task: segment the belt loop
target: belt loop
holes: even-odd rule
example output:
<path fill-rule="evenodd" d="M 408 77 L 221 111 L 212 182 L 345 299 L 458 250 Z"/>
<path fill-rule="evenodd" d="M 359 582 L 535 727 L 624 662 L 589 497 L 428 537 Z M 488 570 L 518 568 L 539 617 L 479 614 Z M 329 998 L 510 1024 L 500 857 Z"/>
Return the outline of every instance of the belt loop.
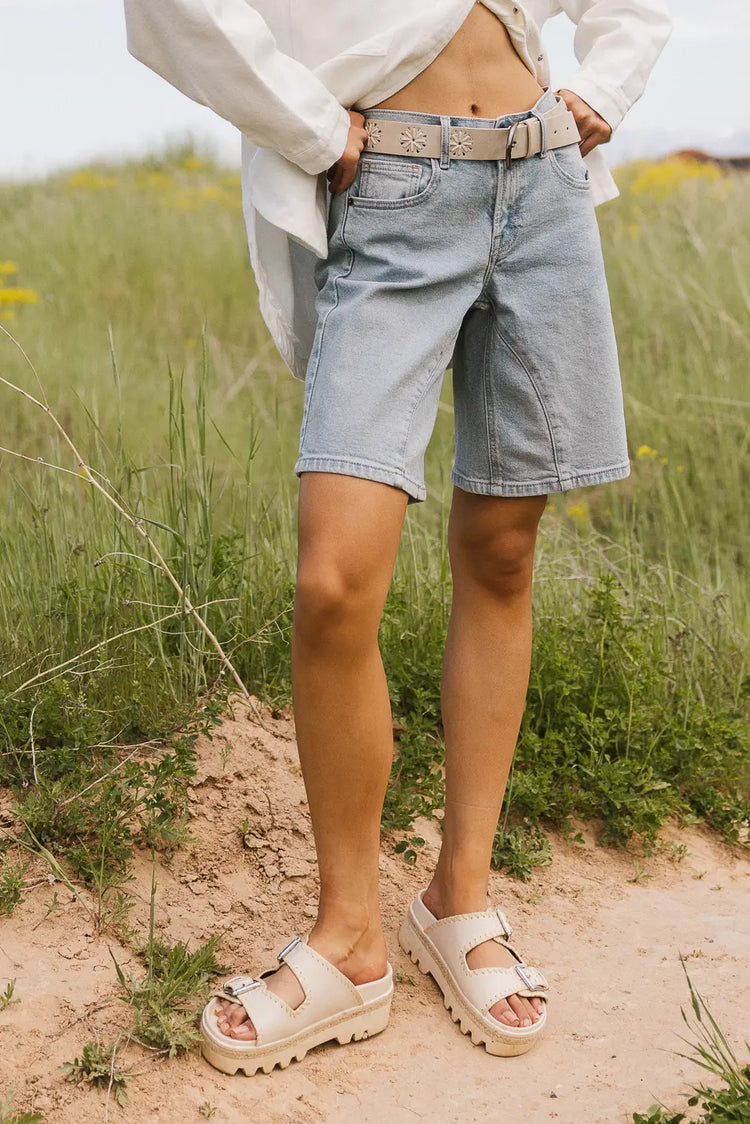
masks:
<path fill-rule="evenodd" d="M 450 117 L 440 116 L 441 130 L 441 144 L 440 169 L 446 169 L 450 167 L 450 145 L 451 123 Z"/>
<path fill-rule="evenodd" d="M 541 138 L 541 149 L 539 155 L 542 158 L 546 157 L 548 148 L 547 124 L 544 118 L 544 114 L 541 114 L 532 108 L 529 112 L 540 122 Z M 545 88 L 545 94 L 547 91 Z"/>

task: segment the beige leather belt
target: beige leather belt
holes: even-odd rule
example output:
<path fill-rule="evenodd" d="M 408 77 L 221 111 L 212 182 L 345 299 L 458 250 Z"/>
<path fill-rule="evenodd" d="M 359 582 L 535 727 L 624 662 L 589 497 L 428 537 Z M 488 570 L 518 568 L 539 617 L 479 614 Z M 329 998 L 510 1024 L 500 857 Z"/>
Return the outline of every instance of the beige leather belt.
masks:
<path fill-rule="evenodd" d="M 365 150 L 393 155 L 476 160 L 504 160 L 509 168 L 511 160 L 533 156 L 545 150 L 564 146 L 581 140 L 573 115 L 562 100 L 541 116 L 545 121 L 546 142 L 543 147 L 542 126 L 538 117 L 531 117 L 503 128 L 445 128 L 438 124 L 418 124 L 412 121 L 378 117 L 376 110 L 371 116 L 366 115 L 364 125 L 367 135 Z M 444 133 L 447 133 L 447 152 L 444 152 Z"/>

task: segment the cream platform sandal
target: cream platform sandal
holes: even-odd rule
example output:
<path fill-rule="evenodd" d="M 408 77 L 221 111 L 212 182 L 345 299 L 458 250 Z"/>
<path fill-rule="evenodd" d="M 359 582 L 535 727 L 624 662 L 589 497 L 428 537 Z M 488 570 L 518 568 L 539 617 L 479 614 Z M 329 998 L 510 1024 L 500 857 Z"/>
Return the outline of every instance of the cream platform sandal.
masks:
<path fill-rule="evenodd" d="M 424 891 L 420 892 L 410 906 L 399 933 L 399 944 L 421 971 L 431 974 L 443 994 L 444 1004 L 464 1034 L 468 1034 L 475 1045 L 483 1044 L 489 1054 L 501 1056 L 515 1056 L 526 1052 L 538 1039 L 547 1021 L 547 979 L 538 969 L 526 965 L 508 940 L 512 931 L 502 910 L 497 909 L 436 919 L 424 904 L 422 898 Z M 490 1008 L 501 999 L 515 993 L 527 998 L 538 997 L 544 999 L 544 1009 L 539 1019 L 529 1027 L 516 1028 L 505 1025 L 489 1014 Z M 488 939 L 494 939 L 510 951 L 519 963 L 511 967 L 468 969 L 466 953 Z"/>
<path fill-rule="evenodd" d="M 235 976 L 214 992 L 202 1015 L 202 1054 L 212 1066 L 230 1075 L 240 1070 L 250 1077 L 260 1069 L 269 1074 L 277 1065 L 284 1069 L 293 1059 L 301 1060 L 312 1047 L 335 1039 L 341 1044 L 370 1037 L 384 1030 L 388 1021 L 394 988 L 391 964 L 382 979 L 356 986 L 300 938 L 296 936 L 277 956 L 279 963 L 286 963 L 298 979 L 306 997 L 295 1010 L 267 988 L 265 980 L 278 968 L 265 972 L 258 979 L 242 976 Z M 225 1036 L 217 1026 L 216 999 L 237 1003 L 245 1009 L 256 1031 L 256 1040 L 242 1041 Z"/>

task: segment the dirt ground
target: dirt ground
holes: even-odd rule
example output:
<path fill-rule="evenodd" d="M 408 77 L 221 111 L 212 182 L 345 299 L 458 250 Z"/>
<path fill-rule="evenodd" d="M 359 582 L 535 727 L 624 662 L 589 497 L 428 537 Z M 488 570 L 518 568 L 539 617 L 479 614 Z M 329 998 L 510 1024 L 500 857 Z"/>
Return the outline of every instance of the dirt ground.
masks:
<path fill-rule="evenodd" d="M 745 997 L 750 979 L 750 864 L 700 830 L 667 830 L 663 837 L 687 845 L 682 862 L 664 852 L 652 858 L 598 848 L 588 831 L 585 848 L 556 839 L 554 861 L 525 885 L 494 873 L 491 893 L 511 917 L 517 947 L 551 979 L 550 1019 L 546 1036 L 530 1054 L 512 1059 L 489 1057 L 453 1025 L 431 978 L 421 976 L 396 943 L 401 911 L 427 879 L 440 837 L 434 824 L 419 824 L 428 844 L 412 868 L 386 842 L 382 859 L 382 892 L 392 961 L 399 977 L 390 1025 L 381 1036 L 354 1045 L 321 1047 L 288 1069 L 250 1078 L 219 1074 L 195 1053 L 167 1062 L 132 1044 L 124 1048 L 120 1065 L 132 1071 L 124 1110 L 99 1091 L 67 1084 L 56 1067 L 78 1055 L 90 1039 L 112 1040 L 128 1022 L 128 1010 L 118 999 L 110 948 L 123 967 L 139 967 L 131 951 L 111 937 L 95 938 L 87 912 L 60 884 L 39 883 L 0 928 L 0 992 L 14 978 L 18 1000 L 0 1013 L 0 1096 L 14 1088 L 18 1108 L 42 1112 L 48 1124 L 87 1124 L 92 1121 L 174 1124 L 211 1119 L 217 1124 L 248 1121 L 347 1124 L 403 1124 L 424 1119 L 440 1124 L 517 1120 L 529 1124 L 623 1124 L 658 1099 L 676 1108 L 685 1104 L 678 1094 L 701 1073 L 678 1054 L 688 993 L 680 957 L 729 1038 L 740 1049 L 748 1031 Z M 157 862 L 157 929 L 160 940 L 200 942 L 219 930 L 225 934 L 219 954 L 231 972 L 257 973 L 295 933 L 308 929 L 315 914 L 315 860 L 290 719 L 265 716 L 262 728 L 238 704 L 232 717 L 199 744 L 199 771 L 191 790 L 191 841 L 168 862 Z M 148 853 L 133 858 L 134 925 L 142 934 L 147 924 L 152 867 Z M 249 849 L 242 842 L 240 826 L 246 817 L 256 833 Z M 46 916 L 54 892 L 65 908 Z M 643 874 L 633 882 L 636 858 Z"/>

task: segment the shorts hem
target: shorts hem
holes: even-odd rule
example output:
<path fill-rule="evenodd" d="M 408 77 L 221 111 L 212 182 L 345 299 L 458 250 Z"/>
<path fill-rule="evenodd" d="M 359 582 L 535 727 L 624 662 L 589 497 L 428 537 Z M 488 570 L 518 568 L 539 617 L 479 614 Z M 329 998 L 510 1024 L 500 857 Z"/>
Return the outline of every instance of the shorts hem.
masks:
<path fill-rule="evenodd" d="M 386 484 L 399 488 L 404 491 L 415 501 L 422 501 L 426 499 L 426 487 L 403 473 L 390 467 L 372 462 L 367 462 L 346 458 L 318 457 L 303 456 L 297 460 L 294 469 L 297 476 L 306 471 L 317 472 L 326 472 L 351 476 Z"/>
<path fill-rule="evenodd" d="M 553 477 L 546 480 L 527 482 L 508 482 L 492 483 L 479 479 L 466 477 L 454 470 L 451 474 L 451 481 L 458 487 L 471 493 L 495 496 L 532 496 L 545 494 L 549 492 L 563 492 L 576 488 L 596 485 L 626 478 L 630 475 L 630 461 L 617 465 L 597 470 L 565 476 Z"/>

